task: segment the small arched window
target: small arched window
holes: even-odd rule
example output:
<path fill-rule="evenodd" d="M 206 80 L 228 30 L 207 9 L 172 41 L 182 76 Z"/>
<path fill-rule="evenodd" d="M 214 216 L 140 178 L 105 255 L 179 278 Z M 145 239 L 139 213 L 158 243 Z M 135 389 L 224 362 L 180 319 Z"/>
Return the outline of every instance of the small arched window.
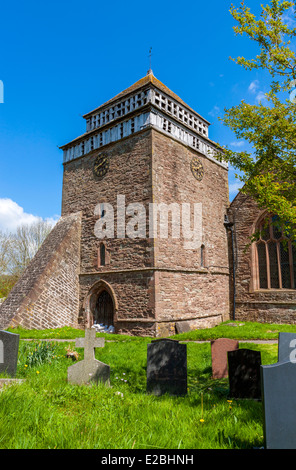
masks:
<path fill-rule="evenodd" d="M 289 238 L 283 235 L 283 233 L 276 223 L 278 218 L 277 216 L 272 216 L 260 223 L 258 227 L 260 234 L 259 240 L 256 243 L 257 266 L 258 282 L 257 288 L 262 289 L 295 289 L 296 275 L 296 248 Z"/>
<path fill-rule="evenodd" d="M 201 267 L 205 267 L 205 246 L 206 245 L 202 244 L 200 250 L 200 265 Z"/>

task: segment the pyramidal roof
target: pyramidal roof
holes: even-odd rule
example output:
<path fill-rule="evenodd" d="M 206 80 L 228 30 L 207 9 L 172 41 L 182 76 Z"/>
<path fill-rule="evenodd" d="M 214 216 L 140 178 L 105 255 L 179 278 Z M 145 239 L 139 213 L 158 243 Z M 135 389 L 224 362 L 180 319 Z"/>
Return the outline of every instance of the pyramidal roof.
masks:
<path fill-rule="evenodd" d="M 209 138 L 208 131 L 210 123 L 185 103 L 181 98 L 155 77 L 150 69 L 147 75 L 106 102 L 83 116 L 86 121 L 86 132 L 70 142 L 60 147 L 64 152 L 64 163 L 85 155 L 95 150 L 146 129 L 153 128 L 186 145 L 209 158 L 218 162 L 215 157 L 218 145 Z M 221 165 L 225 166 L 222 161 Z"/>
<path fill-rule="evenodd" d="M 91 115 L 96 112 L 100 109 L 111 104 L 136 91 L 150 84 L 154 86 L 190 110 L 196 114 L 199 114 L 195 111 L 178 96 L 159 80 L 154 76 L 151 68 L 147 73 L 147 75 L 136 82 L 132 85 L 115 96 L 111 99 L 106 102 L 93 110 L 83 115 L 83 118 L 87 118 Z"/>

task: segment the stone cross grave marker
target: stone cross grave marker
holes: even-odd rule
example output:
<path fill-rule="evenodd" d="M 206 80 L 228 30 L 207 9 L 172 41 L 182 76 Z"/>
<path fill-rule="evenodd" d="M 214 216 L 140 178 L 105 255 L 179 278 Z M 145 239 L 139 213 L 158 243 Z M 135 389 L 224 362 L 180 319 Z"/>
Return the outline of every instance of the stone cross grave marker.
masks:
<path fill-rule="evenodd" d="M 264 447 L 267 449 L 296 449 L 296 435 L 295 431 L 296 415 L 295 399 L 296 381 L 296 362 L 286 361 L 280 362 L 270 365 L 261 366 L 262 388 L 262 398 L 264 421 L 263 425 L 264 433 Z"/>
<path fill-rule="evenodd" d="M 171 395 L 183 395 L 187 394 L 187 348 L 186 344 L 180 344 L 178 341 L 169 339 L 160 339 L 158 340 L 153 340 L 147 347 L 147 392 L 156 395 L 161 395 L 167 393 Z"/>
<path fill-rule="evenodd" d="M 260 400 L 261 398 L 261 373 L 260 369 L 261 363 L 261 352 L 248 349 L 236 349 L 238 350 L 228 352 L 228 371 L 229 379 L 230 397 L 237 398 L 255 399 Z"/>
<path fill-rule="evenodd" d="M 13 377 L 16 373 L 17 369 L 17 365 L 19 344 L 19 340 L 20 336 L 16 334 L 5 331 L 0 330 L 0 373 L 5 373 Z"/>
<path fill-rule="evenodd" d="M 236 340 L 225 338 L 219 338 L 216 340 L 211 341 L 211 347 L 212 369 L 212 379 L 219 379 L 228 377 L 228 370 L 227 355 L 228 351 L 237 350 L 239 347 L 239 342 Z"/>
<path fill-rule="evenodd" d="M 72 365 L 68 369 L 68 382 L 74 384 L 84 384 L 92 382 L 103 382 L 109 385 L 110 377 L 110 366 L 95 359 L 95 348 L 100 347 L 104 347 L 105 342 L 104 338 L 96 338 L 96 330 L 91 328 L 85 330 L 85 338 L 77 338 L 75 344 L 76 347 L 84 348 L 84 359 Z"/>
<path fill-rule="evenodd" d="M 278 336 L 278 362 L 282 362 L 292 360 L 293 363 L 293 358 L 296 359 L 296 333 L 291 333 L 281 332 Z"/>

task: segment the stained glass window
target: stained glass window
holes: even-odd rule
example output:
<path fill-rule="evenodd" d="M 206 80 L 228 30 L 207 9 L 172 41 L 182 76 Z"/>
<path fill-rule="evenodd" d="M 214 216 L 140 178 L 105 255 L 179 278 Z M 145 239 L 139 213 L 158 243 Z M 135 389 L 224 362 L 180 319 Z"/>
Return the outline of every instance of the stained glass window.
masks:
<path fill-rule="evenodd" d="M 295 289 L 296 271 L 296 248 L 288 237 L 284 236 L 282 231 L 278 223 L 278 216 L 273 216 L 263 221 L 259 226 L 260 236 L 256 245 L 257 251 L 257 262 L 259 285 L 259 289 Z"/>

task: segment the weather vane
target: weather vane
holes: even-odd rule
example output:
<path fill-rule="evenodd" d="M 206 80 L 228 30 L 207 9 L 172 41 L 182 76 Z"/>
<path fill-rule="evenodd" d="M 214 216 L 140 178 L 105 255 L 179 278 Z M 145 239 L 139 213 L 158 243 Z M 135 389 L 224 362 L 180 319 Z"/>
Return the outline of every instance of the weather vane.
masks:
<path fill-rule="evenodd" d="M 149 67 L 148 74 L 152 73 L 151 64 L 152 46 L 151 48 L 150 46 L 149 53 Z"/>

